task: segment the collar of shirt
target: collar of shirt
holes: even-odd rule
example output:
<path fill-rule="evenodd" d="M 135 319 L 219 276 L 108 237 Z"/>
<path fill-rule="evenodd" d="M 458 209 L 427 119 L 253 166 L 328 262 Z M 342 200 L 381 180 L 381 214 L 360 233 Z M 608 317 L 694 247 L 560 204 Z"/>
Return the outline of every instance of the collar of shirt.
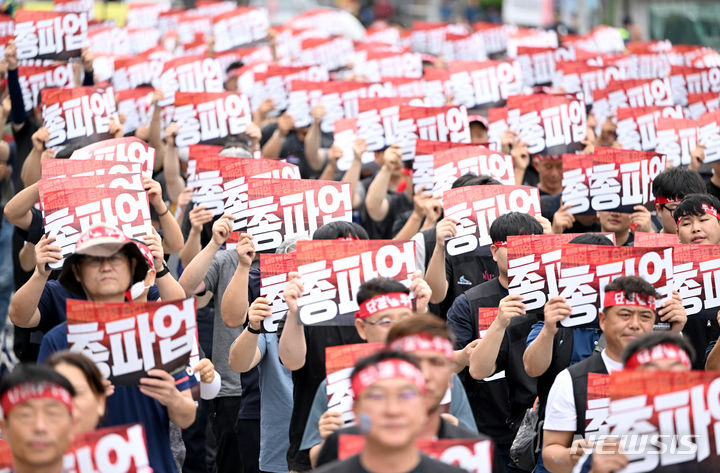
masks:
<path fill-rule="evenodd" d="M 616 371 L 620 371 L 623 369 L 623 365 L 621 362 L 617 362 L 611 359 L 607 354 L 604 348 L 601 353 L 602 358 L 609 375 L 610 374 Z"/>

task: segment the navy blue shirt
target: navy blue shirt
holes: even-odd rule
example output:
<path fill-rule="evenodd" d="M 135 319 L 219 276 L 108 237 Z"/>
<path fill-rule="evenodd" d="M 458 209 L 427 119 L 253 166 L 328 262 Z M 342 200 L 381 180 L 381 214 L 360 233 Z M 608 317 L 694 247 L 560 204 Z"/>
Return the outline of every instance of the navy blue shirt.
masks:
<path fill-rule="evenodd" d="M 170 446 L 169 417 L 167 408 L 155 400 L 141 393 L 137 386 L 115 386 L 114 394 L 107 398 L 106 405 L 106 414 L 103 420 L 103 426 L 107 427 L 138 423 L 142 424 L 145 430 L 150 465 L 155 473 L 178 473 Z M 67 334 L 67 322 L 62 322 L 46 334 L 41 345 L 38 361 L 40 364 L 55 352 L 68 349 Z M 174 377 L 181 378 L 187 376 L 185 371 L 181 371 Z"/>

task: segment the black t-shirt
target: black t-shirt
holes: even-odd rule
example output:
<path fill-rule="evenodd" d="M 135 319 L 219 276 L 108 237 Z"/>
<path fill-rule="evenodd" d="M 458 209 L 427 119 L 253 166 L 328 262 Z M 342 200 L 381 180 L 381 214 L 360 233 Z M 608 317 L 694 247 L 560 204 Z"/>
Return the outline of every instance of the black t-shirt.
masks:
<path fill-rule="evenodd" d="M 304 367 L 292 372 L 293 388 L 293 408 L 291 417 L 289 433 L 290 444 L 287 454 L 288 470 L 306 471 L 311 469 L 308 450 L 299 451 L 304 431 L 317 388 L 325 377 L 325 347 L 349 344 L 363 343 L 354 326 L 305 326 L 304 331 L 307 350 Z M 281 336 L 285 321 L 283 319 L 278 325 L 278 337 Z"/>
<path fill-rule="evenodd" d="M 285 159 L 290 163 L 298 166 L 303 179 L 317 179 L 320 175 L 322 170 L 316 172 L 310 167 L 305 154 L 304 142 L 300 140 L 295 130 L 291 130 L 284 139 L 279 158 Z M 277 123 L 272 123 L 265 126 L 262 130 L 262 134 L 260 144 L 262 148 L 277 130 Z M 332 146 L 333 139 L 331 134 L 322 133 L 320 148 L 328 148 Z"/>
<path fill-rule="evenodd" d="M 706 183 L 707 193 L 719 199 L 720 199 L 720 187 L 717 186 L 709 180 Z"/>
<path fill-rule="evenodd" d="M 393 228 L 396 219 L 403 213 L 414 208 L 412 200 L 404 191 L 402 194 L 388 188 L 387 194 L 387 198 L 389 206 L 387 214 L 383 220 L 379 222 L 373 221 L 367 212 L 363 201 L 361 209 L 361 215 L 362 225 L 368 233 L 370 239 L 391 239 L 394 237 Z M 367 192 L 374 176 L 372 176 L 361 180 L 361 183 Z"/>
<path fill-rule="evenodd" d="M 327 437 L 318 455 L 316 464 L 316 468 L 336 461 L 338 457 L 339 435 L 346 434 L 358 435 L 361 433 L 356 425 L 354 424 L 340 428 Z M 441 422 L 437 434 L 437 439 L 475 439 L 482 440 L 488 437 L 476 434 L 460 426 L 457 426 L 446 420 L 441 418 Z"/>
<path fill-rule="evenodd" d="M 374 473 L 365 469 L 361 463 L 359 454 L 343 461 L 338 461 L 314 470 L 313 471 L 317 473 Z M 418 465 L 406 473 L 467 473 L 467 471 L 458 467 L 443 463 L 421 454 L 421 459 Z"/>
<path fill-rule="evenodd" d="M 448 282 L 448 290 L 445 298 L 440 304 L 441 317 L 446 318 L 447 312 L 456 298 L 470 289 L 490 280 L 495 279 L 498 274 L 497 264 L 493 259 L 489 246 L 482 246 L 471 252 L 460 255 L 451 256 L 446 253 L 445 260 L 446 278 Z"/>

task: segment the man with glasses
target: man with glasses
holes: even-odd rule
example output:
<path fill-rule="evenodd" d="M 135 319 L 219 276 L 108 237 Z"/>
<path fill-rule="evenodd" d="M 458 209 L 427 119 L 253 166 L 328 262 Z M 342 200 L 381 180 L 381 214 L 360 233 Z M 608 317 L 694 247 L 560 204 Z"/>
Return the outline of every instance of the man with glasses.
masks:
<path fill-rule="evenodd" d="M 362 284 L 358 290 L 357 298 L 360 308 L 355 317 L 355 327 L 360 337 L 367 342 L 385 343 L 391 329 L 397 322 L 413 316 L 412 303 L 409 290 L 399 282 L 392 279 L 382 278 L 375 278 Z M 327 381 L 323 380 L 317 390 L 310 412 L 301 444 L 301 450 L 310 449 L 310 461 L 314 464 L 323 442 L 329 435 L 344 424 L 340 412 L 328 410 Z M 472 425 L 472 415 L 460 383 L 456 384 L 455 404 L 451 401 L 450 414 Z M 425 312 L 430 295 L 430 289 L 424 280 L 416 278 L 411 287 L 416 298 L 418 312 Z M 297 297 L 303 292 L 296 289 L 299 279 L 293 279 L 284 294 L 290 310 L 295 310 L 297 303 Z"/>
<path fill-rule="evenodd" d="M 677 226 L 673 214 L 678 205 L 686 195 L 694 193 L 706 193 L 706 187 L 702 177 L 695 171 L 686 168 L 674 167 L 660 173 L 652 182 L 652 191 L 655 198 L 655 207 L 657 216 L 661 222 L 663 233 L 677 234 Z"/>

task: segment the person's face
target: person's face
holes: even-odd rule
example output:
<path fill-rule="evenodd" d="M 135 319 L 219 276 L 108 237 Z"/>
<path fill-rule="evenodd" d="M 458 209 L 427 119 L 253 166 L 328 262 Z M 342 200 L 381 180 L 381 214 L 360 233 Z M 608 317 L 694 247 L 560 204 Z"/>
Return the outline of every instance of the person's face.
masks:
<path fill-rule="evenodd" d="M 663 371 L 684 372 L 691 371 L 688 367 L 680 361 L 676 360 L 664 359 L 666 360 L 657 360 L 646 363 L 641 365 L 636 368 L 637 371 Z"/>
<path fill-rule="evenodd" d="M 429 411 L 433 411 L 439 407 L 444 396 L 451 384 L 453 369 L 451 362 L 446 357 L 439 353 L 434 351 L 418 351 L 411 354 L 419 363 L 425 379 L 427 392 L 426 397 Z"/>
<path fill-rule="evenodd" d="M 700 215 L 688 215 L 682 218 L 678 227 L 678 236 L 680 243 L 689 244 L 716 244 L 720 243 L 720 220 L 708 214 Z"/>
<path fill-rule="evenodd" d="M 540 185 L 544 191 L 550 194 L 557 194 L 562 192 L 562 160 L 540 160 L 535 166 L 538 172 Z"/>
<path fill-rule="evenodd" d="M 389 332 L 395 323 L 413 314 L 411 310 L 403 308 L 401 309 L 391 309 L 375 314 L 365 319 L 356 319 L 355 324 L 357 331 L 361 338 L 371 343 L 376 342 L 385 343 Z"/>
<path fill-rule="evenodd" d="M 66 363 L 61 363 L 53 368 L 71 382 L 77 394 L 73 397 L 73 404 L 75 416 L 75 424 L 73 429 L 73 433 L 77 434 L 91 431 L 95 429 L 105 412 L 105 395 L 96 395 L 88 383 L 87 379 L 81 370 L 74 366 Z"/>
<path fill-rule="evenodd" d="M 402 378 L 380 380 L 363 391 L 353 405 L 355 418 L 366 424 L 369 429 L 366 439 L 384 447 L 394 449 L 406 447 L 413 443 L 427 421 L 427 410 L 425 398 L 415 385 L 409 380 Z"/>
<path fill-rule="evenodd" d="M 225 89 L 228 91 L 234 92 L 238 90 L 238 79 L 237 75 L 232 77 L 228 78 L 225 83 Z"/>
<path fill-rule="evenodd" d="M 132 267 L 130 259 L 122 252 L 120 251 L 109 257 L 104 257 L 84 256 L 79 262 L 77 266 L 76 276 L 83 286 L 89 297 L 94 300 L 99 300 L 104 298 L 117 296 L 123 294 L 130 286 L 132 279 Z"/>
<path fill-rule="evenodd" d="M 42 398 L 30 400 L 13 408 L 0 426 L 4 438 L 10 447 L 15 462 L 34 467 L 40 470 L 60 461 L 70 445 L 72 438 L 73 418 L 67 407 L 60 401 Z"/>
<path fill-rule="evenodd" d="M 600 314 L 599 321 L 601 329 L 605 335 L 608 346 L 613 346 L 619 353 L 634 339 L 652 331 L 655 322 L 656 316 L 654 311 L 647 308 L 631 305 L 622 305 L 610 307 Z"/>
<path fill-rule="evenodd" d="M 669 203 L 665 204 L 655 204 L 657 216 L 660 218 L 662 224 L 664 233 L 677 234 L 677 225 L 675 220 L 673 214 L 678 204 L 676 203 Z"/>
<path fill-rule="evenodd" d="M 470 131 L 471 143 L 488 143 L 488 136 L 487 131 L 481 124 L 473 121 L 470 125 Z"/>
<path fill-rule="evenodd" d="M 627 213 L 599 211 L 598 210 L 597 215 L 600 222 L 602 232 L 611 232 L 615 233 L 628 231 L 630 228 L 630 218 L 631 214 Z"/>
<path fill-rule="evenodd" d="M 496 247 L 493 245 L 491 245 L 491 252 L 494 260 L 497 264 L 499 273 L 503 275 L 507 275 L 507 247 Z"/>

